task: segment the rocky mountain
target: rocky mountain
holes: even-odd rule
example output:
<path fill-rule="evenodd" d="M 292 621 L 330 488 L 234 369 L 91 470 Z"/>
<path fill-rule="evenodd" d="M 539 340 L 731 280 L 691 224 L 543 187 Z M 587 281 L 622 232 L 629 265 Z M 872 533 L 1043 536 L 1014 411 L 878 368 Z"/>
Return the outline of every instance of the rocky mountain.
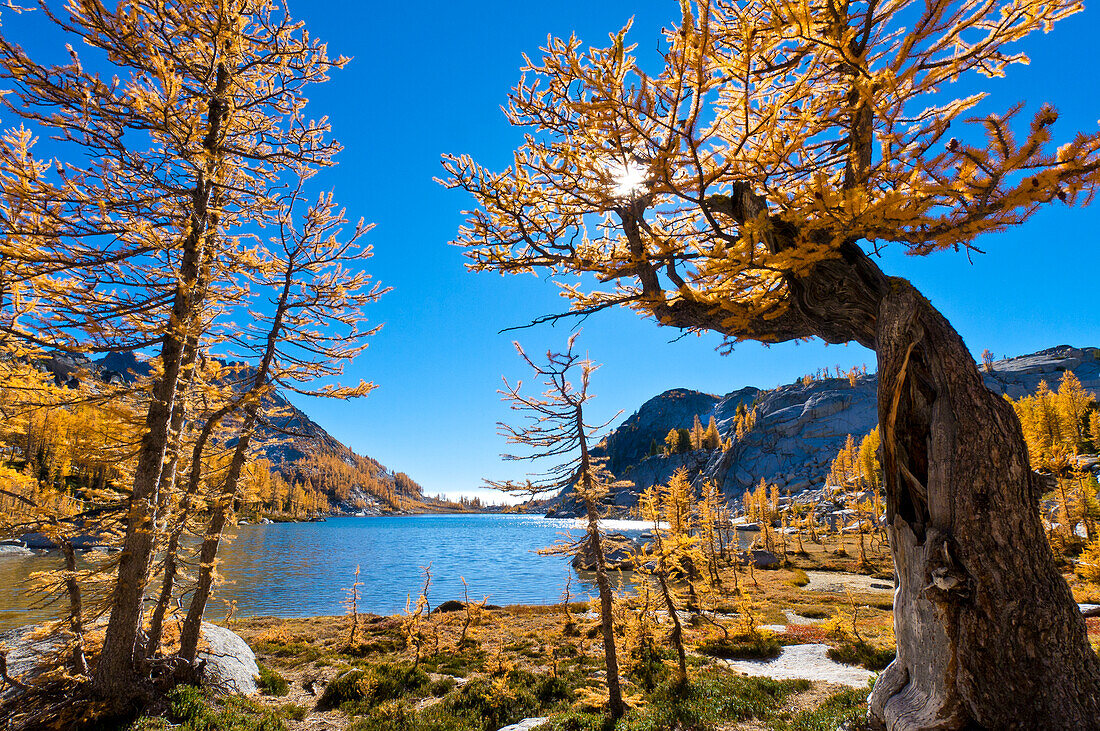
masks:
<path fill-rule="evenodd" d="M 871 374 L 854 378 L 826 378 L 785 385 L 767 391 L 747 386 L 720 398 L 686 389 L 672 389 L 649 400 L 592 451 L 605 459 L 610 470 L 619 479 L 632 482 L 634 486 L 616 491 L 609 500 L 621 509 L 636 505 L 638 493 L 654 484 L 665 482 L 679 467 L 687 467 L 694 480 L 713 480 L 728 498 L 738 498 L 762 478 L 788 495 L 821 486 L 836 455 L 850 434 L 858 440 L 877 425 L 877 375 Z M 982 373 L 986 386 L 996 393 L 1016 398 L 1035 392 L 1042 380 L 1056 390 L 1065 371 L 1073 371 L 1085 388 L 1100 397 L 1100 349 L 1062 345 L 1027 355 L 993 361 L 991 371 Z M 683 454 L 648 456 L 653 438 L 660 444 L 670 429 L 690 427 L 696 415 L 704 425 L 713 416 L 724 441 L 734 435 L 734 417 L 740 403 L 757 412 L 755 427 L 726 450 L 697 450 Z M 566 490 L 549 514 L 559 516 L 576 515 L 580 510 Z"/>
<path fill-rule="evenodd" d="M 404 473 L 392 471 L 371 457 L 359 455 L 338 440 L 277 392 L 269 397 L 265 410 L 271 416 L 257 428 L 253 441 L 274 470 L 288 483 L 301 482 L 325 493 L 331 504 L 339 510 L 352 512 L 364 509 L 383 509 L 394 494 L 420 501 L 422 489 Z M 54 352 L 40 362 L 41 369 L 52 374 L 57 385 L 75 387 L 85 380 L 117 385 L 128 384 L 151 373 L 151 363 L 130 352 L 111 352 L 96 361 L 82 356 Z M 243 383 L 249 381 L 249 368 L 243 367 L 235 371 L 234 380 Z M 331 483 L 337 480 L 343 483 L 338 487 Z"/>

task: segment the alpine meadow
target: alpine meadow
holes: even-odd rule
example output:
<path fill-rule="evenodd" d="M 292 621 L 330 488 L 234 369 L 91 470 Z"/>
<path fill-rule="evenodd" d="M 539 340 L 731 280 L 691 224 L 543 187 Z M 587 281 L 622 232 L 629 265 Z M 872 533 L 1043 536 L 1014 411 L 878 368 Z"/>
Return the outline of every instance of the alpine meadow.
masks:
<path fill-rule="evenodd" d="M 1095 13 L 1075 0 L 645 0 L 529 6 L 500 0 L 413 6 L 346 3 L 289 6 L 282 0 L 12 0 L 0 15 L 0 729 L 303 731 L 632 731 L 1100 729 L 1100 334 L 1093 316 L 1100 151 Z"/>

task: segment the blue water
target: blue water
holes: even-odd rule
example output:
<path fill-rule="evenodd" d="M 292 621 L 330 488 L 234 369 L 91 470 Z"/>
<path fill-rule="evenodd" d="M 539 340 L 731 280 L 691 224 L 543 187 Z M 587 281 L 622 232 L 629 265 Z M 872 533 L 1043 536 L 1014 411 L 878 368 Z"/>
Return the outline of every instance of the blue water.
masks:
<path fill-rule="evenodd" d="M 221 579 L 209 608 L 209 617 L 221 616 L 230 602 L 236 602 L 236 616 L 275 616 L 292 617 L 345 614 L 344 604 L 357 564 L 360 568 L 359 611 L 389 614 L 403 611 L 409 594 L 415 601 L 424 580 L 421 568 L 431 563 L 432 583 L 428 593 L 431 605 L 463 597 L 462 576 L 467 581 L 471 601 L 487 597 L 491 605 L 557 603 L 570 575 L 573 597 L 582 598 L 594 591 L 591 575 L 573 573 L 567 557 L 539 555 L 538 550 L 584 534 L 580 521 L 516 515 L 459 515 L 330 518 L 327 522 L 240 526 L 221 550 L 218 572 Z M 54 552 L 32 557 L 0 557 L 0 628 L 34 622 L 60 609 L 28 609 L 26 597 L 19 592 L 31 572 L 60 565 L 60 556 Z M 632 535 L 648 527 L 640 522 L 610 521 L 608 529 Z M 97 554 L 88 554 L 82 563 L 96 560 Z"/>

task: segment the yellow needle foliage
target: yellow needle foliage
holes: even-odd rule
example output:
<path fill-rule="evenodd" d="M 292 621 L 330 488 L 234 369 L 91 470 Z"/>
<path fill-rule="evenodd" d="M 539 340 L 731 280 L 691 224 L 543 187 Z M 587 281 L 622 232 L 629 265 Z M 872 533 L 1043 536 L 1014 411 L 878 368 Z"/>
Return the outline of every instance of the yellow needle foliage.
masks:
<path fill-rule="evenodd" d="M 528 59 L 505 107 L 509 120 L 527 133 L 506 170 L 493 172 L 466 155 L 444 155 L 445 185 L 467 191 L 475 203 L 457 237 L 474 270 L 510 273 L 548 271 L 578 314 L 623 304 L 668 326 L 717 330 L 730 338 L 774 341 L 818 335 L 831 340 L 871 340 L 869 333 L 840 333 L 807 314 L 815 280 L 827 261 L 853 259 L 846 250 L 861 240 L 872 248 L 895 241 L 915 255 L 974 246 L 975 238 L 1027 220 L 1042 204 L 1090 199 L 1100 163 L 1100 134 L 1077 134 L 1055 147 L 1052 131 L 1058 114 L 1045 105 L 1023 120 L 1023 106 L 984 112 L 982 92 L 953 97 L 948 85 L 965 75 L 1001 76 L 1009 65 L 1028 62 L 1015 43 L 1082 9 L 1078 0 L 967 0 L 939 3 L 904 0 L 868 4 L 827 0 L 682 1 L 679 22 L 668 27 L 658 41 L 663 66 L 643 69 L 626 39 L 629 23 L 601 47 L 587 47 L 576 37 L 548 39 L 540 59 Z"/>

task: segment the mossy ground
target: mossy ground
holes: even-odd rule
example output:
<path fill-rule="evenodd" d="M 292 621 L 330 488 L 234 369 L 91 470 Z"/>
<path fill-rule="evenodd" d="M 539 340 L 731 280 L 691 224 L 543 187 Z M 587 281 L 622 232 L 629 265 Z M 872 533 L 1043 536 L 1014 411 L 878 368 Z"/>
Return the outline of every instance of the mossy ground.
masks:
<path fill-rule="evenodd" d="M 894 647 L 891 593 L 847 594 L 808 591 L 800 586 L 805 569 L 857 572 L 858 548 L 845 543 L 845 557 L 805 541 L 805 555 L 790 554 L 783 568 L 740 573 L 737 583 L 744 596 L 733 595 L 733 575 L 723 577 L 732 592 L 707 621 L 685 622 L 684 631 L 689 657 L 689 685 L 677 688 L 670 680 L 675 657 L 666 646 L 667 623 L 657 625 L 651 649 L 642 652 L 630 628 L 631 599 L 625 596 L 618 604 L 617 630 L 624 694 L 632 708 L 616 726 L 607 726 L 599 710 L 607 695 L 598 623 L 585 604 L 513 607 L 478 611 L 468 618 L 463 610 L 433 615 L 421 623 L 420 660 L 406 638 L 403 617 L 360 616 L 358 635 L 351 641 L 351 617 L 320 617 L 300 619 L 254 618 L 234 621 L 232 628 L 247 640 L 266 669 L 263 687 L 272 693 L 250 701 L 208 702 L 209 714 L 164 719 L 187 729 L 223 728 L 204 724 L 217 715 L 231 731 L 350 729 L 354 731 L 490 731 L 528 716 L 550 716 L 553 731 L 660 731 L 679 727 L 705 731 L 784 731 L 857 728 L 865 713 L 866 690 L 804 681 L 776 681 L 738 676 L 705 650 L 734 643 L 757 644 L 771 653 L 771 645 L 822 642 L 833 646 L 842 661 L 880 667 Z M 888 577 L 890 559 L 877 550 L 861 573 Z M 743 629 L 748 625 L 784 625 L 767 640 L 757 641 Z M 785 609 L 819 622 L 811 624 L 788 624 Z M 1090 622 L 1090 633 L 1100 641 L 1100 622 Z M 160 728 L 154 718 L 137 728 Z"/>

